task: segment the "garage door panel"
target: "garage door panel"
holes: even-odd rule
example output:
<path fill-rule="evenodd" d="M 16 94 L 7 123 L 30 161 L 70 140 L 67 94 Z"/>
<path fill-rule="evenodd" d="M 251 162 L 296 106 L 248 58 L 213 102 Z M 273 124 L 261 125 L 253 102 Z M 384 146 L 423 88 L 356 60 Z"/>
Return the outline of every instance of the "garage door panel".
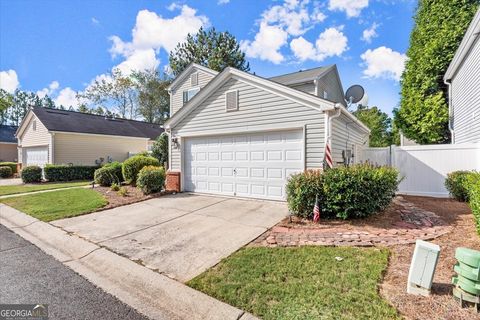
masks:
<path fill-rule="evenodd" d="M 44 146 L 46 147 L 24 147 L 23 150 L 23 155 L 22 159 L 23 163 L 25 166 L 36 165 L 42 167 L 49 163 L 48 162 L 49 155 L 48 151 L 48 147 Z"/>
<path fill-rule="evenodd" d="M 285 184 L 288 176 L 303 170 L 303 134 L 301 130 L 293 131 L 266 132 L 262 133 L 232 135 L 223 137 L 187 138 L 185 142 L 185 163 L 184 167 L 185 177 L 185 190 L 199 192 L 281 200 L 285 199 Z"/>

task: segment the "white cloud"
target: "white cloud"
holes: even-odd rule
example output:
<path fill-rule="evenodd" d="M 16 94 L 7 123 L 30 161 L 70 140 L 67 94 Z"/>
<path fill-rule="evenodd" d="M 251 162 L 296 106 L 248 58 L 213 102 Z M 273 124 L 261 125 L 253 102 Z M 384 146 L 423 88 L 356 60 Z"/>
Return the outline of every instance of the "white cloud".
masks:
<path fill-rule="evenodd" d="M 263 12 L 258 22 L 259 28 L 253 40 L 241 40 L 241 47 L 246 53 L 247 57 L 260 59 L 269 61 L 277 64 L 284 61 L 285 57 L 281 52 L 281 48 L 288 43 L 289 36 L 299 37 L 309 30 L 316 24 L 325 20 L 326 16 L 321 12 L 320 7 L 317 2 L 310 6 L 310 0 L 286 0 L 281 4 L 273 6 Z"/>
<path fill-rule="evenodd" d="M 52 81 L 49 85 L 49 86 L 40 90 L 35 93 L 41 98 L 45 97 L 46 95 L 51 96 L 54 94 L 59 87 L 59 82 L 57 81 Z"/>
<path fill-rule="evenodd" d="M 329 10 L 334 11 L 343 11 L 346 13 L 347 17 L 358 17 L 363 9 L 369 6 L 369 0 L 329 0 Z"/>
<path fill-rule="evenodd" d="M 245 51 L 246 55 L 253 58 L 258 58 L 262 60 L 267 60 L 277 64 L 284 60 L 284 56 L 279 52 L 280 48 L 286 44 L 288 35 L 287 32 L 278 26 L 270 26 L 265 23 L 261 23 L 260 28 L 253 41 L 246 40 L 242 40 L 240 44 L 241 49 Z"/>
<path fill-rule="evenodd" d="M 402 54 L 384 46 L 382 46 L 375 49 L 369 49 L 361 55 L 361 58 L 364 62 L 366 69 L 363 70 L 363 74 L 367 77 L 372 78 L 379 78 L 392 79 L 397 81 L 399 80 L 404 69 L 404 66 L 407 58 L 405 54 Z"/>
<path fill-rule="evenodd" d="M 58 106 L 62 105 L 63 106 L 67 108 L 71 107 L 75 108 L 79 106 L 79 102 L 76 97 L 76 92 L 72 89 L 70 87 L 66 87 L 60 91 L 57 97 L 53 99 L 55 104 Z"/>
<path fill-rule="evenodd" d="M 97 18 L 93 17 L 91 19 L 91 23 L 94 25 L 100 25 L 100 22 Z"/>
<path fill-rule="evenodd" d="M 8 92 L 8 93 L 12 93 L 19 87 L 19 83 L 17 74 L 15 70 L 9 69 L 11 70 L 5 71 L 1 71 L 0 74 L 0 88 Z"/>
<path fill-rule="evenodd" d="M 377 37 L 378 35 L 376 31 L 379 25 L 377 23 L 373 23 L 371 27 L 364 30 L 362 36 L 361 40 L 362 40 L 368 43 L 371 43 L 372 39 Z"/>
<path fill-rule="evenodd" d="M 180 5 L 176 3 L 172 3 L 166 8 L 173 11 L 180 8 L 180 14 L 170 19 L 164 17 L 148 10 L 142 10 L 138 12 L 136 19 L 136 23 L 132 31 L 132 42 L 126 42 L 117 36 L 111 36 L 112 46 L 109 50 L 113 58 L 120 56 L 126 59 L 116 67 L 127 73 L 135 68 L 139 69 L 157 67 L 159 62 L 155 55 L 162 49 L 169 52 L 175 48 L 178 43 L 184 41 L 187 35 L 196 33 L 202 26 L 205 27 L 209 25 L 209 21 L 207 17 L 203 15 L 197 15 L 197 11 L 187 5 Z"/>
<path fill-rule="evenodd" d="M 343 26 L 337 27 L 338 28 L 333 27 L 329 28 L 320 34 L 314 45 L 303 37 L 301 37 L 294 39 L 290 42 L 290 47 L 295 56 L 302 61 L 308 60 L 321 61 L 329 57 L 335 56 L 339 56 L 348 49 L 348 40 L 344 33 L 342 32 Z"/>
<path fill-rule="evenodd" d="M 217 3 L 218 5 L 222 5 L 227 4 L 231 1 L 229 0 L 218 0 Z"/>

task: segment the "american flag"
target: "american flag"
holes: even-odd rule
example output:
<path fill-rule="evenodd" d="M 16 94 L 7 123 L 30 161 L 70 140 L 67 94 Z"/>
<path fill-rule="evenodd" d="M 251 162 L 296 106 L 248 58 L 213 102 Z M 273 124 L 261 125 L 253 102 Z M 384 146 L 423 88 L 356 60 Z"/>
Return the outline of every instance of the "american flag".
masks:
<path fill-rule="evenodd" d="M 320 219 L 320 208 L 319 203 L 318 196 L 317 194 L 315 204 L 313 212 L 313 220 L 314 222 L 318 222 Z"/>
<path fill-rule="evenodd" d="M 325 150 L 325 161 L 326 167 L 331 168 L 333 168 L 333 162 L 332 158 L 331 149 L 329 142 L 327 140 Z"/>

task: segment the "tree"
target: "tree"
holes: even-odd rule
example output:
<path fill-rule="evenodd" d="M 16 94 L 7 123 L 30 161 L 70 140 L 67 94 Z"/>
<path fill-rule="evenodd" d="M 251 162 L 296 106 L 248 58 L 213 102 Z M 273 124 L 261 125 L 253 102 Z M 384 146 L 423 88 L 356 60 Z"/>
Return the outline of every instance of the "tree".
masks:
<path fill-rule="evenodd" d="M 6 124 L 8 120 L 8 111 L 13 105 L 13 98 L 12 94 L 11 94 L 6 91 L 2 89 L 0 89 L 0 124 Z"/>
<path fill-rule="evenodd" d="M 169 118 L 170 100 L 170 96 L 167 90 L 167 88 L 171 82 L 164 74 L 162 78 L 157 70 L 152 70 L 150 71 L 133 72 L 132 75 L 138 91 L 137 95 L 138 113 L 148 122 L 162 124 Z"/>
<path fill-rule="evenodd" d="M 200 28 L 197 34 L 193 35 L 189 34 L 185 42 L 177 44 L 176 48 L 170 52 L 169 57 L 170 68 L 175 76 L 179 74 L 192 62 L 202 65 L 214 70 L 221 72 L 227 67 L 233 67 L 240 70 L 249 71 L 249 64 L 245 59 L 245 53 L 241 51 L 238 43 L 235 37 L 228 32 L 217 32 L 214 27 L 207 31 L 202 28 Z"/>
<path fill-rule="evenodd" d="M 87 88 L 83 94 L 79 95 L 79 99 L 85 99 L 97 106 L 101 104 L 108 109 L 113 109 L 124 118 L 134 119 L 138 113 L 136 101 L 136 95 L 137 93 L 134 82 L 130 76 L 124 75 L 119 69 L 114 69 L 110 75 L 111 76 L 95 80 L 93 84 Z"/>
<path fill-rule="evenodd" d="M 407 61 L 401 81 L 401 100 L 400 107 L 394 114 L 395 123 L 406 137 L 422 144 L 435 143 L 443 143 L 449 141 L 448 122 L 448 116 L 447 89 L 443 82 L 443 76 L 456 51 L 473 16 L 478 8 L 479 0 L 420 0 L 415 17 L 415 25 L 410 37 L 410 46 L 407 52 Z"/>
<path fill-rule="evenodd" d="M 163 166 L 166 162 L 168 166 L 168 134 L 164 132 L 158 137 L 157 138 L 152 147 L 152 156 L 158 159 Z"/>
<path fill-rule="evenodd" d="M 388 115 L 376 107 L 369 108 L 364 106 L 359 106 L 356 111 L 352 113 L 371 130 L 369 141 L 369 147 L 385 147 L 391 145 L 392 143 L 391 120 Z"/>

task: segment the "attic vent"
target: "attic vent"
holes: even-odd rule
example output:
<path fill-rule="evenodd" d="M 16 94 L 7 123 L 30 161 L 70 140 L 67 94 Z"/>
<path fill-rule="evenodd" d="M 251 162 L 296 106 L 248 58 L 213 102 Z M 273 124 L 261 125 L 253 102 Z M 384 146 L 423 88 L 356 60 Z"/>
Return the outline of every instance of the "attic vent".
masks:
<path fill-rule="evenodd" d="M 198 84 L 198 73 L 195 73 L 191 74 L 190 78 L 191 80 L 191 86 L 197 86 Z"/>
<path fill-rule="evenodd" d="M 238 90 L 232 90 L 234 91 L 230 91 L 226 92 L 226 111 L 233 111 L 238 110 Z"/>

